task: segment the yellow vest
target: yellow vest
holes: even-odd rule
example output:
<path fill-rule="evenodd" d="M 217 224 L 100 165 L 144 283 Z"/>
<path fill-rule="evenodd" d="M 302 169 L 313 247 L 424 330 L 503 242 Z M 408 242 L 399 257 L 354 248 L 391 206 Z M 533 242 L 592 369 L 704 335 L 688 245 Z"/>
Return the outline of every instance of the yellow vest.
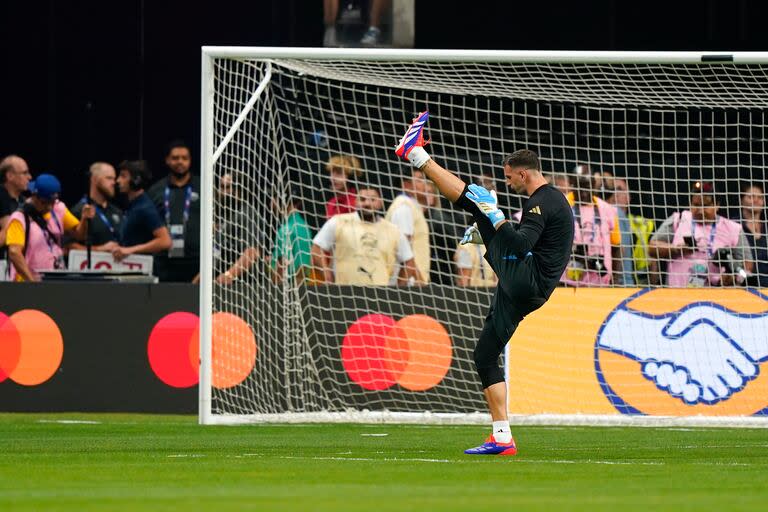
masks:
<path fill-rule="evenodd" d="M 654 221 L 635 215 L 628 215 L 633 236 L 634 234 L 635 244 L 633 248 L 634 271 L 642 271 L 647 269 L 649 263 L 648 246 L 649 240 L 654 230 L 655 226 Z"/>
<path fill-rule="evenodd" d="M 469 283 L 468 286 L 473 287 L 491 287 L 497 285 L 496 275 L 488 262 L 484 257 L 486 250 L 485 245 L 473 244 L 459 245 L 457 249 L 457 253 L 464 251 L 470 256 L 472 265 Z"/>
<path fill-rule="evenodd" d="M 335 283 L 341 285 L 370 285 L 383 286 L 388 284 L 395 265 L 397 250 L 400 234 L 399 229 L 389 221 L 382 219 L 374 223 L 363 222 L 356 213 L 336 215 L 335 245 L 334 249 L 335 271 Z"/>
<path fill-rule="evenodd" d="M 429 228 L 421 207 L 416 201 L 405 195 L 401 194 L 395 198 L 387 212 L 386 219 L 391 221 L 393 214 L 402 204 L 406 204 L 411 210 L 414 221 L 414 225 L 411 244 L 414 255 L 415 264 L 421 275 L 424 283 L 428 283 L 430 279 L 430 266 L 431 262 L 430 253 Z"/>

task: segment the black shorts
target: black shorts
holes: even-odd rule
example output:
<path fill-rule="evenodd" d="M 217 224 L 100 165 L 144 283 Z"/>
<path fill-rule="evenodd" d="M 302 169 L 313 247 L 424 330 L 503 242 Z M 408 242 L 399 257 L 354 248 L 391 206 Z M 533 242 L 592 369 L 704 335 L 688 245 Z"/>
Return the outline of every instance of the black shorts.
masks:
<path fill-rule="evenodd" d="M 520 321 L 531 312 L 539 308 L 546 302 L 547 298 L 542 294 L 535 277 L 538 271 L 534 258 L 530 254 L 522 258 L 512 255 L 505 248 L 503 231 L 498 231 L 489 244 L 485 257 L 495 272 L 498 278 L 498 284 L 493 299 L 489 316 L 500 338 L 505 340 L 509 339 Z"/>

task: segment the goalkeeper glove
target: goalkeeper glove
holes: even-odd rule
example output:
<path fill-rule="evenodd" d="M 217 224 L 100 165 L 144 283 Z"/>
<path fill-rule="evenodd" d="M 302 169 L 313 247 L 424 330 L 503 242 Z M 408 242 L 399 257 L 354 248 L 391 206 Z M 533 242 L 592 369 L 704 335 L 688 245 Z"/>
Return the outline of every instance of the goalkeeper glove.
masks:
<path fill-rule="evenodd" d="M 475 244 L 483 244 L 483 241 L 479 231 L 475 224 L 468 227 L 465 231 L 463 237 L 460 242 L 460 245 Z"/>
<path fill-rule="evenodd" d="M 500 224 L 506 220 L 504 214 L 498 207 L 497 200 L 495 194 L 476 184 L 472 184 L 468 186 L 466 197 L 476 204 L 482 213 L 486 215 L 495 228 Z"/>

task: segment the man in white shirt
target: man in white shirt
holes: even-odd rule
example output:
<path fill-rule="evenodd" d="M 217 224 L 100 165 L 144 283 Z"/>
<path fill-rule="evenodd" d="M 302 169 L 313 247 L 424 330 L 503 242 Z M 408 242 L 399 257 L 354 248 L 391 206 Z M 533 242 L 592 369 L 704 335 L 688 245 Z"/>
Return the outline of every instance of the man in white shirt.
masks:
<path fill-rule="evenodd" d="M 402 193 L 396 197 L 387 212 L 386 219 L 395 224 L 406 237 L 412 248 L 416 266 L 418 271 L 417 282 L 424 284 L 429 283 L 431 258 L 430 251 L 430 234 L 429 227 L 424 214 L 423 205 L 428 203 L 427 196 L 430 192 L 429 185 L 423 172 L 419 170 L 414 170 L 410 178 L 404 178 L 402 184 Z M 400 268 L 395 271 L 393 279 L 404 279 L 404 270 Z"/>
<path fill-rule="evenodd" d="M 363 188 L 358 191 L 357 212 L 333 216 L 324 224 L 313 240 L 312 251 L 313 266 L 320 270 L 327 284 L 380 286 L 389 284 L 397 264 L 403 265 L 403 277 L 396 280 L 398 285 L 408 284 L 409 279 L 416 279 L 418 272 L 415 265 L 413 253 L 407 239 L 394 224 L 382 218 L 379 214 L 382 208 L 382 201 L 379 192 L 372 188 Z"/>

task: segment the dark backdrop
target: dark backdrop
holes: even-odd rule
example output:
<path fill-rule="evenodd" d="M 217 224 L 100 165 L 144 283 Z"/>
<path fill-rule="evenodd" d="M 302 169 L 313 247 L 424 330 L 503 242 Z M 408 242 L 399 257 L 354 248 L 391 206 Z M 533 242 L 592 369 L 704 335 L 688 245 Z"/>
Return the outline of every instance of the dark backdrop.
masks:
<path fill-rule="evenodd" d="M 18 153 L 27 159 L 34 174 L 50 170 L 64 181 L 64 200 L 73 201 L 84 191 L 84 169 L 97 158 L 113 162 L 126 158 L 147 158 L 158 176 L 164 173 L 162 161 L 164 144 L 177 136 L 188 140 L 197 156 L 199 140 L 199 74 L 201 45 L 249 45 L 318 46 L 322 36 L 322 3 L 318 0 L 203 0 L 201 7 L 189 1 L 126 0 L 111 2 L 88 0 L 0 1 L 0 49 L 4 71 L 0 85 L 0 154 Z M 416 2 L 416 46 L 420 48 L 645 50 L 768 50 L 763 27 L 768 9 L 765 2 L 734 0 L 635 1 L 631 0 L 455 2 L 420 0 Z"/>

